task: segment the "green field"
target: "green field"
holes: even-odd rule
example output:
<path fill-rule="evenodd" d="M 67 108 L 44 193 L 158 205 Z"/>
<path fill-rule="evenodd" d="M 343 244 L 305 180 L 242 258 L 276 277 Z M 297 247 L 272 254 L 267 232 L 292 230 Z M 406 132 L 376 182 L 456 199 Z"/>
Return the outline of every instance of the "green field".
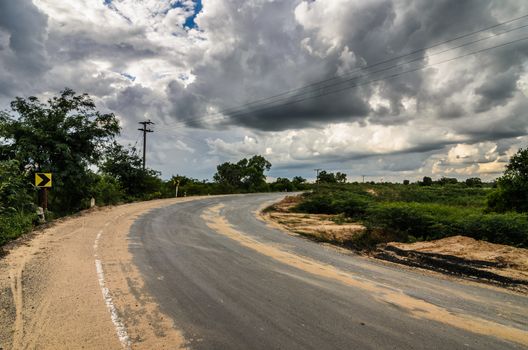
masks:
<path fill-rule="evenodd" d="M 409 242 L 437 239 L 457 235 L 462 235 L 491 242 L 512 245 L 520 247 L 528 247 L 528 215 L 524 213 L 510 212 L 498 213 L 488 210 L 487 199 L 493 189 L 489 187 L 470 187 L 463 183 L 455 184 L 424 186 L 417 184 L 403 185 L 397 184 L 321 184 L 315 187 L 313 192 L 304 194 L 301 202 L 294 210 L 299 212 L 329 214 L 339 214 L 347 221 L 355 221 L 363 223 L 366 228 L 365 232 L 348 243 L 359 248 L 365 248 L 380 243 L 392 241 Z"/>

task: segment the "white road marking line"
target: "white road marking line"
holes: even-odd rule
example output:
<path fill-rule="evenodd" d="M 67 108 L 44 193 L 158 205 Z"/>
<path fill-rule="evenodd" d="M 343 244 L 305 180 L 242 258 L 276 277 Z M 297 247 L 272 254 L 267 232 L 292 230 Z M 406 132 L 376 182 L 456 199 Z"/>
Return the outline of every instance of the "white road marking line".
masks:
<path fill-rule="evenodd" d="M 125 327 L 117 312 L 117 310 L 112 300 L 109 290 L 105 285 L 105 281 L 103 269 L 101 261 L 98 256 L 97 250 L 99 245 L 99 241 L 103 232 L 104 231 L 100 230 L 97 235 L 93 246 L 94 248 L 95 264 L 98 280 L 106 306 L 110 313 L 111 319 L 116 329 L 117 335 L 124 349 L 131 350 L 131 342 Z M 105 226 L 109 226 L 108 222 Z"/>

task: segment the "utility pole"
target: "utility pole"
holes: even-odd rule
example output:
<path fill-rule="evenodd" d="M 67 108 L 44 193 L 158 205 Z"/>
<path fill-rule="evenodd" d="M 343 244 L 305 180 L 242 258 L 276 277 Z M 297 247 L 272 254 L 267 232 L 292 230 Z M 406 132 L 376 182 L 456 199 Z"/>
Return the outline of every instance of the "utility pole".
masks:
<path fill-rule="evenodd" d="M 316 171 L 316 183 L 320 182 L 318 180 L 319 172 L 323 169 L 318 168 L 313 170 Z"/>
<path fill-rule="evenodd" d="M 147 129 L 147 125 L 154 124 L 154 123 L 149 120 L 147 121 L 139 122 L 139 124 L 143 125 L 143 128 L 138 129 L 138 130 L 143 132 L 143 169 L 145 169 L 146 161 L 146 136 L 148 132 L 153 132 L 153 130 L 149 129 Z"/>
<path fill-rule="evenodd" d="M 363 182 L 362 180 L 363 184 L 365 181 L 365 175 L 362 175 Z"/>

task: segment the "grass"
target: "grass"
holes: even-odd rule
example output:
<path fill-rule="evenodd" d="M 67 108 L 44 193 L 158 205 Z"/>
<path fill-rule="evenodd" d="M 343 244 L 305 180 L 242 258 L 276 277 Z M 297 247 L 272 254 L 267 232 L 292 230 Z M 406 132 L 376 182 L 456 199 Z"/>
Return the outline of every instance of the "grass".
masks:
<path fill-rule="evenodd" d="M 487 198 L 491 188 L 483 187 L 468 187 L 463 184 L 426 186 L 390 184 L 342 184 L 340 185 L 321 185 L 312 192 L 304 194 L 302 200 L 293 210 L 300 212 L 319 214 L 338 214 L 337 221 L 342 222 L 353 220 L 364 224 L 367 228 L 364 233 L 353 238 L 349 245 L 363 248 L 390 241 L 409 242 L 438 239 L 455 235 L 463 235 L 496 243 L 512 245 L 520 247 L 528 247 L 528 213 L 494 213 L 487 210 Z"/>
<path fill-rule="evenodd" d="M 17 238 L 23 234 L 29 232 L 33 227 L 33 223 L 36 218 L 36 214 L 31 213 L 31 214 L 20 212 L 16 212 L 16 213 L 4 215 L 0 215 L 0 247 L 4 244 L 9 241 Z"/>

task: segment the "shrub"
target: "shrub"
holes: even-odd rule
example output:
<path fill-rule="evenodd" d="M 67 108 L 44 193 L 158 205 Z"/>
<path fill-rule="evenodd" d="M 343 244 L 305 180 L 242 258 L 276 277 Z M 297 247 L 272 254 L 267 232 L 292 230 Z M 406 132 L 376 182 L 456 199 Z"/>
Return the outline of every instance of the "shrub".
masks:
<path fill-rule="evenodd" d="M 119 181 L 113 177 L 104 175 L 98 178 L 94 186 L 92 191 L 92 195 L 95 199 L 97 205 L 114 205 L 124 201 L 125 197 L 125 192 L 121 187 Z"/>
<path fill-rule="evenodd" d="M 367 196 L 355 193 L 347 192 L 329 192 L 327 193 L 319 193 L 311 194 L 305 197 L 306 199 L 299 204 L 296 209 L 302 212 L 328 214 L 343 214 L 349 217 L 362 217 L 364 214 L 371 200 Z"/>
<path fill-rule="evenodd" d="M 491 194 L 488 200 L 488 208 L 498 212 L 503 212 L 509 210 L 514 210 L 518 212 L 528 212 L 528 149 L 521 149 L 510 159 L 503 176 L 497 180 L 497 190 Z"/>
<path fill-rule="evenodd" d="M 0 215 L 0 246 L 4 244 L 10 240 L 14 239 L 25 233 L 30 231 L 33 227 L 33 223 L 36 219 L 36 213 L 28 213 L 17 212 L 7 215 Z"/>
<path fill-rule="evenodd" d="M 474 209 L 432 204 L 393 202 L 395 203 L 381 203 L 370 207 L 367 212 L 367 227 L 369 231 L 380 230 L 402 242 L 407 242 L 414 239 L 423 240 L 437 239 L 455 235 L 463 235 L 496 243 L 514 245 L 522 247 L 528 247 L 528 215 L 516 213 L 499 214 L 495 213 L 486 214 Z"/>

